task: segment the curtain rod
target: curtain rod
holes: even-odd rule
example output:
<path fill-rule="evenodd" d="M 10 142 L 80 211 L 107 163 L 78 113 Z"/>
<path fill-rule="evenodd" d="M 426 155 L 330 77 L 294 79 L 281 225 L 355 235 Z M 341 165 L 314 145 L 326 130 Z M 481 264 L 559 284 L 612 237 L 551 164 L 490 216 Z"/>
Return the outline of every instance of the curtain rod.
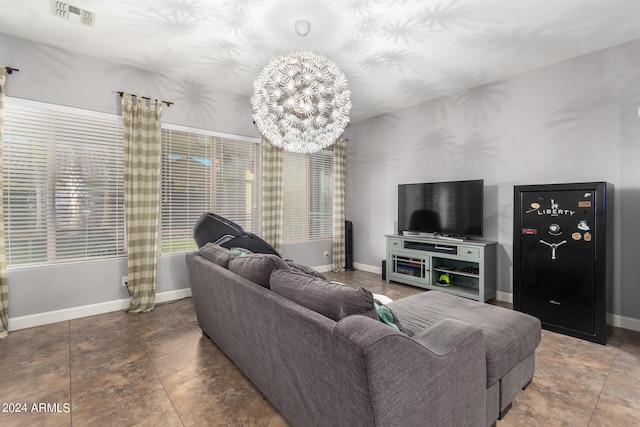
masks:
<path fill-rule="evenodd" d="M 7 74 L 11 75 L 14 71 L 18 72 L 20 71 L 19 69 L 7 66 L 3 68 L 7 69 L 6 70 Z"/>
<path fill-rule="evenodd" d="M 169 107 L 175 103 L 173 102 L 161 100 L 160 102 L 167 105 L 167 107 Z M 142 98 L 142 99 L 151 100 L 151 98 L 143 96 L 139 96 L 134 94 L 131 95 L 134 96 Z M 120 97 L 122 97 L 124 93 L 123 91 L 115 91 L 112 93 L 116 93 L 120 95 Z"/>

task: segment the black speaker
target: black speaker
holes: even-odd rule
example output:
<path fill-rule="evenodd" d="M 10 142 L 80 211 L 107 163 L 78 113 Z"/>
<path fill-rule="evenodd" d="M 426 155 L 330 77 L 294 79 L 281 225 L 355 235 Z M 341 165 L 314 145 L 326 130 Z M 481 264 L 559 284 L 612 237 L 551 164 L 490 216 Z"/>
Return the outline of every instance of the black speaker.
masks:
<path fill-rule="evenodd" d="M 355 270 L 353 266 L 353 225 L 351 221 L 347 220 L 345 222 L 345 270 L 350 271 Z"/>

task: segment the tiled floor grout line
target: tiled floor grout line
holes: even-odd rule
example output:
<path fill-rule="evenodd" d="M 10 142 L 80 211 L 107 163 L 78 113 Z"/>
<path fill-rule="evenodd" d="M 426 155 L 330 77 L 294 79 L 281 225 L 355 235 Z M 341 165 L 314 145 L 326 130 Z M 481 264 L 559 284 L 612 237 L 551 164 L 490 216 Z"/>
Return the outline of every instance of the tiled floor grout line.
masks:
<path fill-rule="evenodd" d="M 620 353 L 620 348 L 616 346 L 616 351 L 612 361 L 610 365 L 606 376 L 603 382 L 602 386 L 595 403 L 594 407 L 592 411 L 587 425 L 590 425 L 597 410 L 603 392 L 606 387 L 610 375 L 615 365 L 616 360 Z"/>
<path fill-rule="evenodd" d="M 68 339 L 69 361 L 69 408 L 70 406 L 69 415 L 69 423 L 70 427 L 74 426 L 73 425 L 73 384 L 72 380 L 73 376 L 72 355 L 72 336 L 71 321 L 68 321 Z"/>
<path fill-rule="evenodd" d="M 157 370 L 144 345 L 141 345 L 142 348 L 145 354 L 145 356 L 150 364 L 158 380 L 162 386 L 164 392 L 171 404 L 183 427 L 187 426 L 176 406 L 168 391 Z"/>

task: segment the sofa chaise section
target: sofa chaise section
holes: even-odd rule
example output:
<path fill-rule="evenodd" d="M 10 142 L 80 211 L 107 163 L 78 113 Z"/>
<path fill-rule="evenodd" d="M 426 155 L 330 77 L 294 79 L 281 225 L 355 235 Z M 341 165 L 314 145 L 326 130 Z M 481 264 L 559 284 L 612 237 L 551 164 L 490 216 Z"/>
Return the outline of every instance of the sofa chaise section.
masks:
<path fill-rule="evenodd" d="M 523 313 L 488 304 L 454 296 L 443 292 L 429 291 L 389 303 L 388 305 L 405 325 L 417 332 L 429 327 L 444 319 L 454 319 L 471 324 L 483 330 L 486 349 L 487 424 L 489 425 L 497 418 L 501 418 L 510 408 L 513 401 L 518 393 L 531 382 L 535 368 L 535 351 L 541 340 L 541 324 L 538 318 Z"/>

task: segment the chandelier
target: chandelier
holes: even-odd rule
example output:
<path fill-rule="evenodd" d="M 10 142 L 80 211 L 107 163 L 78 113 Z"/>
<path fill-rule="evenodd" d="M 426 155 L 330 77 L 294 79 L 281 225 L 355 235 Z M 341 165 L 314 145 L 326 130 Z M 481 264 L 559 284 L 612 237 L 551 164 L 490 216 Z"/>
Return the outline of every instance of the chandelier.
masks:
<path fill-rule="evenodd" d="M 351 109 L 351 100 L 346 77 L 333 62 L 323 56 L 307 51 L 300 51 L 288 55 L 275 57 L 262 71 L 254 83 L 254 94 L 251 98 L 254 121 L 259 131 L 270 143 L 291 152 L 312 153 L 333 144 L 343 132 L 348 123 Z"/>

